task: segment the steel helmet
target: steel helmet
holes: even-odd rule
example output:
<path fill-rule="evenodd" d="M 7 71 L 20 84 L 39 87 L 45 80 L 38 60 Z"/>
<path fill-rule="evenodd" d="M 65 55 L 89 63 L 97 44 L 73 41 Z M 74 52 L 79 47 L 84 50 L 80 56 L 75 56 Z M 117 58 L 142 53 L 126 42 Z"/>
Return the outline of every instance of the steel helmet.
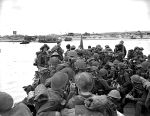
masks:
<path fill-rule="evenodd" d="M 102 48 L 101 45 L 96 45 L 96 48 Z"/>
<path fill-rule="evenodd" d="M 119 61 L 117 59 L 113 61 L 114 66 L 115 65 L 117 65 L 121 62 Z"/>
<path fill-rule="evenodd" d="M 62 42 L 62 39 L 58 39 L 57 41 L 57 45 L 58 44 Z"/>
<path fill-rule="evenodd" d="M 93 57 L 96 58 L 100 57 L 99 56 L 99 54 L 98 53 L 94 53 Z"/>
<path fill-rule="evenodd" d="M 67 44 L 66 47 L 68 49 L 70 49 L 71 46 L 69 45 L 71 44 Z"/>
<path fill-rule="evenodd" d="M 45 48 L 50 49 L 50 47 L 46 44 L 45 44 L 39 49 L 42 50 Z"/>
<path fill-rule="evenodd" d="M 124 44 L 124 41 L 122 40 L 121 39 L 120 44 Z"/>
<path fill-rule="evenodd" d="M 105 68 L 101 68 L 99 72 L 99 73 L 102 77 L 107 76 L 108 72 Z"/>
<path fill-rule="evenodd" d="M 34 92 L 35 98 L 35 100 L 38 99 L 39 96 L 45 92 L 47 88 L 46 88 L 44 84 L 40 84 L 35 88 Z"/>
<path fill-rule="evenodd" d="M 113 66 L 115 65 L 111 62 L 107 62 L 108 65 L 112 67 Z"/>
<path fill-rule="evenodd" d="M 149 68 L 150 64 L 150 62 L 148 61 L 143 61 L 145 62 L 141 63 L 142 68 L 146 70 Z"/>
<path fill-rule="evenodd" d="M 51 57 L 49 61 L 48 60 L 49 65 L 58 66 L 56 65 L 60 64 L 60 60 L 56 57 Z"/>
<path fill-rule="evenodd" d="M 92 66 L 90 67 L 91 71 L 95 71 L 98 70 L 98 67 L 94 66 Z"/>
<path fill-rule="evenodd" d="M 58 71 L 60 72 L 56 72 L 50 79 L 51 79 L 51 89 L 56 90 L 60 90 L 64 88 L 62 87 L 65 87 L 69 80 L 68 79 L 68 75 L 66 73 L 62 72 Z"/>
<path fill-rule="evenodd" d="M 144 50 L 144 48 L 142 47 L 138 48 L 141 50 Z"/>
<path fill-rule="evenodd" d="M 105 45 L 105 48 L 110 48 L 109 45 Z"/>
<path fill-rule="evenodd" d="M 108 94 L 108 96 L 114 98 L 121 99 L 121 96 L 119 91 L 117 90 L 111 90 Z"/>
<path fill-rule="evenodd" d="M 61 56 L 57 53 L 59 52 L 55 52 L 50 56 L 52 57 L 57 56 Z"/>
<path fill-rule="evenodd" d="M 135 66 L 138 68 L 143 68 L 141 64 L 139 64 Z"/>
<path fill-rule="evenodd" d="M 98 67 L 99 66 L 99 62 L 97 61 L 92 61 L 92 64 L 90 65 Z"/>
<path fill-rule="evenodd" d="M 121 69 L 125 69 L 126 65 L 125 64 L 121 62 L 121 63 L 118 64 L 118 67 Z"/>
<path fill-rule="evenodd" d="M 70 50 L 67 54 L 68 58 L 69 57 L 77 58 L 78 56 L 76 51 L 74 50 Z"/>
<path fill-rule="evenodd" d="M 72 45 L 70 49 L 73 50 L 77 49 L 76 48 L 75 45 Z"/>
<path fill-rule="evenodd" d="M 93 82 L 92 75 L 91 74 L 86 72 L 84 72 L 77 74 L 75 77 L 75 82 L 77 87 L 83 92 L 88 92 L 92 90 L 93 86 Z"/>
<path fill-rule="evenodd" d="M 80 59 L 78 59 L 74 64 L 75 68 L 78 69 L 86 69 L 86 62 L 84 60 Z"/>
<path fill-rule="evenodd" d="M 0 92 L 0 114 L 2 112 L 6 112 L 11 109 L 14 103 L 14 101 L 12 97 L 12 96 L 5 92 Z"/>
<path fill-rule="evenodd" d="M 63 64 L 58 64 L 56 68 L 57 71 L 59 71 L 66 67 L 69 67 L 69 64 L 65 63 L 61 63 Z"/>
<path fill-rule="evenodd" d="M 134 75 L 129 78 L 131 78 L 131 82 L 140 83 L 142 83 L 141 80 L 140 76 L 138 75 Z"/>

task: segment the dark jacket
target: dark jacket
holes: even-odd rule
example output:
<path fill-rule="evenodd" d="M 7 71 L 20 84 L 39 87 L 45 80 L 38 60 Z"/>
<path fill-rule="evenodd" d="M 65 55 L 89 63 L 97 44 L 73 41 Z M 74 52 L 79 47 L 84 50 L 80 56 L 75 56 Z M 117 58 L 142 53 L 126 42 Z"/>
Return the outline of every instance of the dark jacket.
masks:
<path fill-rule="evenodd" d="M 47 112 L 55 111 L 59 111 L 63 108 L 63 104 L 62 106 L 61 103 L 64 99 L 64 95 L 65 96 L 63 92 L 61 91 L 55 91 L 50 88 L 48 89 L 42 94 L 41 94 L 37 97 L 36 97 L 35 101 L 36 101 L 35 105 L 36 104 L 35 106 L 37 111 L 37 116 L 49 116 L 44 114 L 50 114 Z"/>
<path fill-rule="evenodd" d="M 95 79 L 94 82 L 94 86 L 92 90 L 92 93 L 95 94 L 101 95 L 102 94 L 108 94 L 109 92 L 110 91 L 117 88 L 109 86 L 106 80 L 102 79 Z"/>
<path fill-rule="evenodd" d="M 121 96 L 123 96 L 130 92 L 132 89 L 132 85 L 131 81 L 129 77 L 129 74 L 125 71 L 126 72 L 119 73 L 118 76 L 117 81 L 120 85 L 119 90 L 121 94 Z"/>
<path fill-rule="evenodd" d="M 37 66 L 46 67 L 48 67 L 49 55 L 45 52 L 41 52 L 37 57 Z"/>
<path fill-rule="evenodd" d="M 127 87 L 130 83 L 131 85 L 130 77 L 129 79 L 129 74 L 126 72 L 122 72 L 124 73 L 119 72 L 118 75 L 117 82 L 123 87 Z"/>
<path fill-rule="evenodd" d="M 124 55 L 125 57 L 126 55 L 126 47 L 124 45 L 118 44 L 117 46 L 116 44 L 114 51 L 116 53 L 120 53 L 121 51 Z"/>

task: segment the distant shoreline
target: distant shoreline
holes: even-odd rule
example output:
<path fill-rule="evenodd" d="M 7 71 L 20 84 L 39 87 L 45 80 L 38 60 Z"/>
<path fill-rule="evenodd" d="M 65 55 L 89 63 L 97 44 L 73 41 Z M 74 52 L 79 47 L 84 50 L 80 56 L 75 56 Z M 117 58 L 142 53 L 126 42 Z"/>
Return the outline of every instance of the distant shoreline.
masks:
<path fill-rule="evenodd" d="M 83 39 L 86 40 L 117 40 L 121 39 L 126 40 L 124 39 L 130 40 L 128 39 L 130 38 L 103 38 L 99 39 Z M 0 42 L 18 42 L 19 43 L 23 41 L 17 40 L 7 40 L 9 41 L 4 40 L 0 40 Z M 148 39 L 146 40 L 150 39 L 150 38 L 144 38 L 142 39 L 137 39 L 139 40 L 145 40 Z M 32 43 L 42 43 L 42 42 L 32 41 Z M 76 40 L 81 40 L 79 39 L 73 39 L 72 41 Z M 138 40 L 136 39 L 130 39 L 131 40 Z M 52 43 L 50 42 L 45 42 L 46 43 Z M 67 40 L 67 42 L 68 42 L 68 41 Z M 70 41 L 70 42 L 71 42 L 71 41 Z M 43 42 L 43 43 L 44 43 L 44 42 Z"/>
<path fill-rule="evenodd" d="M 115 39 L 113 38 L 113 39 L 105 38 L 105 39 L 85 39 L 85 40 L 90 41 L 90 40 L 119 40 L 119 39 L 122 39 L 125 40 L 125 38 L 117 38 Z M 0 42 L 15 42 L 15 43 L 19 43 L 23 41 L 2 41 L 0 40 Z M 51 42 L 37 42 L 37 41 L 32 41 L 32 43 L 51 43 Z M 145 38 L 145 39 L 130 39 L 130 40 L 146 40 L 147 39 L 147 40 L 150 39 L 150 38 Z M 79 40 L 79 39 L 74 39 L 74 40 L 72 40 L 73 42 L 74 40 Z M 66 41 L 66 42 L 71 42 L 71 41 Z M 129 40 L 129 39 L 126 39 L 126 40 Z M 52 43 L 53 43 L 53 42 Z"/>
<path fill-rule="evenodd" d="M 150 38 L 127 38 L 129 37 L 125 38 L 111 37 L 104 37 L 94 36 L 96 37 L 90 36 L 86 36 L 88 37 L 84 37 L 83 40 L 114 40 L 125 39 L 129 39 L 127 40 L 131 39 L 132 40 L 137 39 L 141 40 L 146 39 L 150 39 Z M 0 40 L 0 42 L 22 42 L 25 41 L 21 38 L 22 39 L 10 39 L 6 38 L 8 39 L 4 38 L 1 37 Z M 79 36 L 73 36 L 71 37 L 73 42 L 73 40 L 79 40 L 82 38 Z M 33 42 L 41 43 L 43 42 L 34 41 L 30 41 Z M 64 38 L 66 37 L 62 37 L 63 42 L 64 40 Z M 44 42 L 47 43 L 51 43 L 49 42 Z"/>
<path fill-rule="evenodd" d="M 62 35 L 57 34 L 41 35 L 36 35 L 32 36 L 28 35 L 20 35 L 22 34 L 10 35 L 0 36 L 0 42 L 22 42 L 26 40 L 28 41 L 28 40 L 32 42 L 38 42 L 40 40 L 44 40 L 45 42 L 57 39 L 60 37 L 63 41 L 64 40 L 67 38 L 72 38 L 72 40 L 80 40 L 81 38 L 81 37 L 86 40 L 104 40 L 121 39 L 150 39 L 150 31 L 143 31 L 137 30 L 139 31 L 135 31 L 119 32 L 114 32 L 98 33 L 87 33 L 89 32 L 81 33 L 69 33 Z"/>

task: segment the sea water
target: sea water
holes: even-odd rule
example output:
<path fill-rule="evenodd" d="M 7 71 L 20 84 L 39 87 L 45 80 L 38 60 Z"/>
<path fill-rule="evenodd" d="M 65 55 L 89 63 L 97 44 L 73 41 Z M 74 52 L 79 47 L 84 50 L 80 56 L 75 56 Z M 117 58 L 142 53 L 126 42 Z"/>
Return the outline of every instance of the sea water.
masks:
<path fill-rule="evenodd" d="M 36 56 L 36 52 L 39 51 L 40 47 L 44 44 L 42 43 L 35 43 L 23 44 L 12 42 L 0 42 L 0 51 L 1 49 L 0 56 L 0 91 L 3 91 L 9 93 L 14 98 L 15 102 L 18 102 L 24 99 L 25 96 L 26 98 L 26 94 L 24 91 L 22 87 L 28 85 L 32 84 L 35 72 L 37 69 L 33 64 L 34 60 Z M 150 54 L 150 40 L 148 39 L 137 39 L 133 40 L 129 39 L 124 39 L 124 46 L 125 44 L 127 50 L 132 49 L 137 46 L 141 47 L 145 48 L 144 49 L 143 53 L 146 55 Z M 104 48 L 105 45 L 109 45 L 113 50 L 115 46 L 115 45 L 119 43 L 120 39 L 107 39 L 103 40 L 83 40 L 84 46 L 84 48 L 87 48 L 89 45 L 93 47 L 99 44 Z M 66 50 L 66 46 L 67 44 L 74 45 L 77 47 L 79 46 L 80 42 L 80 40 L 76 40 L 69 42 L 65 42 L 63 41 L 61 45 L 64 50 L 65 52 Z M 57 45 L 54 43 L 47 43 L 51 49 L 54 45 Z"/>

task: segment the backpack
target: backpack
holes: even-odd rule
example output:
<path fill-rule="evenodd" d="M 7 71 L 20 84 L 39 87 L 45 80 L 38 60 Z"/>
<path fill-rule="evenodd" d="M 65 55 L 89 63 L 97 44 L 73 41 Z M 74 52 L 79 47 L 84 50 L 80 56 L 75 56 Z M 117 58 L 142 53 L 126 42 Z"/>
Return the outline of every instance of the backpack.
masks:
<path fill-rule="evenodd" d="M 76 116 L 105 116 L 101 113 L 102 112 L 92 111 L 88 109 L 83 105 L 76 105 L 75 108 L 75 112 Z"/>
<path fill-rule="evenodd" d="M 108 99 L 106 95 L 103 95 L 99 96 L 95 95 L 85 100 L 85 107 L 90 110 L 93 111 L 95 111 L 100 112 L 104 114 L 104 116 L 117 116 L 117 114 L 116 110 L 117 112 L 116 108 L 115 104 L 114 104 Z"/>

